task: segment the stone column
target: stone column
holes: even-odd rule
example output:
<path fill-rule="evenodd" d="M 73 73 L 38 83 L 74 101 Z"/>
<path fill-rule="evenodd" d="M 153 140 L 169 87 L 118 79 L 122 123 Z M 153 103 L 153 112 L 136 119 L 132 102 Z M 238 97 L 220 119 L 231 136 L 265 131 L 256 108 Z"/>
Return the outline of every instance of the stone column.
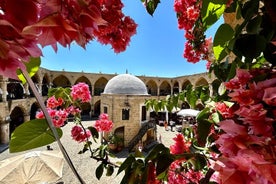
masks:
<path fill-rule="evenodd" d="M 2 101 L 5 102 L 7 101 L 7 94 L 8 96 L 7 87 L 7 80 L 3 79 L 3 81 L 1 81 L 0 86 L 0 87 L 2 90 Z"/>
<path fill-rule="evenodd" d="M 30 96 L 29 86 L 28 83 L 26 83 L 23 85 L 24 91 L 24 97 L 26 98 Z"/>
<path fill-rule="evenodd" d="M 179 82 L 179 94 L 182 90 L 182 86 Z"/>
<path fill-rule="evenodd" d="M 29 121 L 30 121 L 30 115 L 28 114 L 24 114 L 24 122 Z"/>
<path fill-rule="evenodd" d="M 94 96 L 94 85 L 91 85 L 91 96 Z"/>
<path fill-rule="evenodd" d="M 212 96 L 213 96 L 213 88 L 212 83 L 209 83 L 209 95 Z"/>
<path fill-rule="evenodd" d="M 158 85 L 157 90 L 157 96 L 160 96 L 160 87 Z"/>
<path fill-rule="evenodd" d="M 8 117 L 6 117 L 6 120 L 2 121 L 0 124 L 0 144 L 8 144 L 10 139 L 9 137 L 10 133 L 9 126 L 10 118 Z"/>

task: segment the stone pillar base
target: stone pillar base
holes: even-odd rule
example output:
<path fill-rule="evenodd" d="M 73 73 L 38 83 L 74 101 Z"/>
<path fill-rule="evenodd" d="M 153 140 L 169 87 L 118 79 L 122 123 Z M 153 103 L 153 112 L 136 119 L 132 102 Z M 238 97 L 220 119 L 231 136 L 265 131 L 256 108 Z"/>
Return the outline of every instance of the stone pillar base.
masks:
<path fill-rule="evenodd" d="M 9 135 L 9 123 L 1 123 L 0 126 L 0 144 L 8 144 L 9 142 L 9 138 L 10 140 Z"/>

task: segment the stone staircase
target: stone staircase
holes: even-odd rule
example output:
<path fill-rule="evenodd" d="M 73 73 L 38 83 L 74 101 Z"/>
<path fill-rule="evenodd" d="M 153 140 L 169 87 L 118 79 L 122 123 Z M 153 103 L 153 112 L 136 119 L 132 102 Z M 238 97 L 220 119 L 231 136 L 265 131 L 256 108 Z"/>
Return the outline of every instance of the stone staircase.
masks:
<path fill-rule="evenodd" d="M 156 125 L 154 121 L 149 121 L 144 123 L 143 123 L 139 131 L 135 137 L 129 142 L 128 147 L 128 151 L 131 152 L 132 150 L 139 142 L 148 130 L 148 129 L 153 128 L 157 129 L 156 128 Z"/>

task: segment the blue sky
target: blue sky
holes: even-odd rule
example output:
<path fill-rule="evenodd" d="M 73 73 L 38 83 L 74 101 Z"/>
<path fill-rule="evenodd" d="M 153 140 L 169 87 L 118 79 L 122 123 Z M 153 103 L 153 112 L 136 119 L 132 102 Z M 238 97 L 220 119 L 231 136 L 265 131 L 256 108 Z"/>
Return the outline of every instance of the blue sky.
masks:
<path fill-rule="evenodd" d="M 151 16 L 147 13 L 140 0 L 123 0 L 125 5 L 123 12 L 133 18 L 138 25 L 137 34 L 132 37 L 130 44 L 124 52 L 118 54 L 114 53 L 110 45 L 102 45 L 95 41 L 91 42 L 87 46 L 86 50 L 76 44 L 72 44 L 70 48 L 59 47 L 57 53 L 50 47 L 43 48 L 42 67 L 52 70 L 60 70 L 80 72 L 96 73 L 121 74 L 126 72 L 138 76 L 140 75 L 166 77 L 174 77 L 193 74 L 197 73 L 206 72 L 206 60 L 195 64 L 189 63 L 183 57 L 183 53 L 185 41 L 184 36 L 184 31 L 178 29 L 176 15 L 173 9 L 173 0 L 162 0 L 153 16 Z M 213 35 L 215 31 L 211 29 L 207 33 L 208 36 Z"/>

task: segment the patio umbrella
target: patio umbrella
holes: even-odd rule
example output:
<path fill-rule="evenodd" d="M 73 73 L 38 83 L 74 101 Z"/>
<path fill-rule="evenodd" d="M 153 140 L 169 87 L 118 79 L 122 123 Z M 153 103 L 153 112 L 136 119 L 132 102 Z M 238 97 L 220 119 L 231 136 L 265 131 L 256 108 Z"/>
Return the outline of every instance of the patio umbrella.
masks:
<path fill-rule="evenodd" d="M 180 110 L 178 113 L 177 111 L 177 115 L 185 117 L 186 116 L 193 116 L 194 117 L 198 115 L 200 111 L 192 109 L 184 109 Z"/>
<path fill-rule="evenodd" d="M 64 160 L 62 155 L 60 151 L 35 151 L 9 158 L 1 161 L 0 164 L 0 183 L 3 184 L 44 184 L 48 183 L 55 182 L 62 178 L 62 172 Z"/>

